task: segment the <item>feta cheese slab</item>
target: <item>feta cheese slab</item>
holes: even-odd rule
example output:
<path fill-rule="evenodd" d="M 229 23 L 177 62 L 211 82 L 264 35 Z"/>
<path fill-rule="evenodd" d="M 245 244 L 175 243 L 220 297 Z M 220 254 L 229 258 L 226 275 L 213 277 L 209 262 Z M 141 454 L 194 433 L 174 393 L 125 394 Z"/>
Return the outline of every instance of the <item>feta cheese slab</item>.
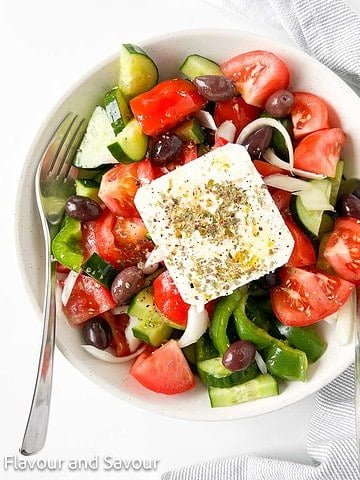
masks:
<path fill-rule="evenodd" d="M 135 204 L 154 242 L 161 252 L 164 262 L 184 301 L 192 305 L 201 305 L 213 299 L 232 293 L 235 289 L 272 271 L 288 261 L 294 246 L 293 238 L 245 148 L 241 145 L 227 144 L 167 174 L 140 188 L 135 197 Z"/>

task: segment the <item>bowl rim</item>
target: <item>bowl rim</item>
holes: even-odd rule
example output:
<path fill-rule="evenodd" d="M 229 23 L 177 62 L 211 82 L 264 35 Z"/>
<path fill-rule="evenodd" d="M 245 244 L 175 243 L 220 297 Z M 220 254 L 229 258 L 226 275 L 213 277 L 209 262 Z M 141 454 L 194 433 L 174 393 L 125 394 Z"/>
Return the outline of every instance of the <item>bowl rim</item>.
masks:
<path fill-rule="evenodd" d="M 38 144 L 47 127 L 66 99 L 87 79 L 104 67 L 118 58 L 118 53 L 113 53 L 97 63 L 86 71 L 74 82 L 70 85 L 53 106 L 45 115 L 27 151 L 25 160 L 20 172 L 15 204 L 15 247 L 18 267 L 21 273 L 22 282 L 33 307 L 37 313 L 41 313 L 41 308 L 36 299 L 32 288 L 25 273 L 20 237 L 21 223 L 21 216 L 18 212 L 20 211 L 22 192 L 27 182 L 25 173 L 34 156 L 40 159 L 42 152 L 36 154 Z M 145 48 L 151 48 L 152 44 L 165 41 L 172 37 L 176 37 L 180 42 L 182 38 L 190 36 L 199 37 L 206 35 L 243 35 L 250 39 L 262 39 L 268 43 L 283 47 L 287 51 L 295 54 L 320 65 L 347 94 L 353 97 L 354 101 L 360 103 L 360 98 L 351 87 L 328 67 L 295 46 L 290 45 L 283 41 L 265 35 L 234 28 L 193 28 L 148 36 L 136 43 Z M 304 393 L 294 395 L 284 403 L 280 401 L 278 406 L 259 412 L 255 411 L 244 416 L 238 415 L 230 415 L 224 418 L 202 418 L 198 415 L 189 415 L 180 410 L 177 415 L 172 415 L 162 408 L 151 402 L 131 396 L 131 405 L 139 410 L 179 420 L 213 422 L 230 421 L 254 417 L 277 411 L 300 401 L 324 387 L 351 365 L 354 359 L 349 359 L 346 365 L 322 377 L 321 385 L 315 383 Z M 94 383 L 115 396 L 124 403 L 129 404 L 130 402 L 125 393 L 115 386 L 110 384 L 97 374 L 90 375 L 84 364 L 77 359 L 56 336 L 56 346 L 64 356 L 81 374 Z M 277 398 L 281 399 L 281 395 Z"/>

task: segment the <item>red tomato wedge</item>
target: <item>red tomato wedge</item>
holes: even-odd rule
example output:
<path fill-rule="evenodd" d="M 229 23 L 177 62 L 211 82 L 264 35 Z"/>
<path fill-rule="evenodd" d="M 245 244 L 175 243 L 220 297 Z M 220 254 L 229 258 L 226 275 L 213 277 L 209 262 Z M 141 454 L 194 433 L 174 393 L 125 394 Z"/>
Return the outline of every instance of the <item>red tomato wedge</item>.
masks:
<path fill-rule="evenodd" d="M 114 216 L 108 209 L 105 209 L 101 217 L 93 222 L 87 222 L 83 228 L 83 232 L 91 232 L 91 236 L 85 237 L 85 243 L 87 251 L 89 251 L 89 247 L 93 242 L 92 233 L 94 230 L 96 252 L 103 258 L 114 266 L 115 268 L 122 269 L 126 267 L 137 265 L 138 262 L 145 261 L 147 253 L 153 249 L 153 243 L 146 237 L 147 231 L 141 219 L 136 217 L 132 218 L 118 217 Z"/>
<path fill-rule="evenodd" d="M 141 186 L 146 185 L 156 178 L 157 178 L 157 176 L 155 170 L 156 167 L 152 165 L 149 159 L 145 159 L 138 163 L 137 164 L 137 177 L 139 181 Z"/>
<path fill-rule="evenodd" d="M 288 87 L 290 80 L 290 73 L 286 64 L 279 58 L 270 52 L 258 50 L 241 54 L 231 59 L 222 65 L 222 70 L 226 76 L 232 79 L 238 91 L 242 96 L 246 103 L 252 105 L 259 107 L 263 107 L 267 99 L 270 95 L 278 90 L 285 89 Z"/>
<path fill-rule="evenodd" d="M 174 323 L 182 327 L 186 326 L 187 322 L 188 312 L 190 305 L 184 302 L 175 284 L 168 271 L 165 271 L 155 279 L 153 283 L 154 301 L 157 308 L 168 318 Z M 206 305 L 206 309 L 210 315 L 214 307 L 214 302 L 210 302 Z"/>
<path fill-rule="evenodd" d="M 295 243 L 291 256 L 289 260 L 286 265 L 290 267 L 302 267 L 316 264 L 316 254 L 313 246 L 310 240 L 302 230 L 296 225 L 292 219 L 290 214 L 285 214 L 287 215 L 283 215 L 284 220 L 294 239 Z"/>
<path fill-rule="evenodd" d="M 182 156 L 181 165 L 186 164 L 196 159 L 198 155 L 197 154 L 197 148 L 196 144 L 192 141 L 189 141 L 183 145 L 183 149 Z"/>
<path fill-rule="evenodd" d="M 214 119 L 218 128 L 224 121 L 228 120 L 232 121 L 236 128 L 236 136 L 238 136 L 241 130 L 249 123 L 259 117 L 261 109 L 248 104 L 240 97 L 235 97 L 235 98 L 221 102 L 217 102 L 215 105 L 214 114 Z"/>
<path fill-rule="evenodd" d="M 91 232 L 93 228 L 95 232 L 95 241 L 97 253 L 105 260 L 112 264 L 116 268 L 118 269 L 123 259 L 122 251 L 116 246 L 113 231 L 116 222 L 116 218 L 109 209 L 105 209 L 101 217 L 93 222 L 87 222 L 87 227 Z"/>
<path fill-rule="evenodd" d="M 185 326 L 187 322 L 188 311 L 190 306 L 184 302 L 175 284 L 168 271 L 165 271 L 155 279 L 153 283 L 154 299 L 155 304 L 162 313 L 173 322 L 181 326 Z"/>
<path fill-rule="evenodd" d="M 273 310 L 279 321 L 286 325 L 293 326 L 306 326 L 317 322 L 337 311 L 347 300 L 350 296 L 354 288 L 354 285 L 340 278 L 322 273 L 311 272 L 300 268 L 284 267 L 280 273 L 282 284 L 272 289 L 271 294 L 271 301 Z"/>
<path fill-rule="evenodd" d="M 111 346 L 114 348 L 116 356 L 125 356 L 130 354 L 129 346 L 127 342 L 125 334 L 125 330 L 128 325 L 129 321 L 129 315 L 125 314 L 114 315 L 109 312 L 105 312 L 102 316 L 107 322 L 110 325 L 112 337 Z"/>
<path fill-rule="evenodd" d="M 81 226 L 82 234 L 81 244 L 82 246 L 84 257 L 84 261 L 88 259 L 93 253 L 98 252 L 96 241 L 95 222 L 93 221 L 86 222 L 82 222 Z"/>
<path fill-rule="evenodd" d="M 134 204 L 134 198 L 137 191 L 140 186 L 148 183 L 155 178 L 151 164 L 148 159 L 143 161 L 126 165 L 120 164 L 115 166 L 105 173 L 100 184 L 99 196 L 102 201 L 111 211 L 114 215 L 126 217 L 138 217 L 139 215 Z"/>
<path fill-rule="evenodd" d="M 253 163 L 256 169 L 260 174 L 263 177 L 275 174 L 278 174 L 289 175 L 289 172 L 283 169 L 269 163 L 263 160 L 254 159 Z"/>
<path fill-rule="evenodd" d="M 182 393 L 191 389 L 195 386 L 195 380 L 185 357 L 175 340 L 170 340 L 161 347 L 152 352 L 146 351 L 137 358 L 130 370 L 130 374 L 140 383 L 146 388 L 155 392 L 170 395 Z"/>
<path fill-rule="evenodd" d="M 190 81 L 179 79 L 171 79 L 159 83 L 153 89 L 138 96 L 130 101 L 130 107 L 135 117 L 140 124 L 144 133 L 148 135 L 156 135 L 172 128 L 188 116 L 205 107 L 206 101 L 198 92 L 195 86 Z"/>
<path fill-rule="evenodd" d="M 272 198 L 280 212 L 286 212 L 289 210 L 289 206 L 291 198 L 291 193 L 283 190 L 278 189 L 271 193 Z"/>
<path fill-rule="evenodd" d="M 294 166 L 297 168 L 331 177 L 335 176 L 337 163 L 340 157 L 341 149 L 345 142 L 346 137 L 343 131 L 339 128 L 332 128 L 330 129 L 325 129 L 312 133 L 304 138 L 295 149 L 294 160 Z"/>
<path fill-rule="evenodd" d="M 67 267 L 58 262 L 56 262 L 56 272 L 59 273 L 66 274 L 70 272 L 70 269 Z"/>
<path fill-rule="evenodd" d="M 115 241 L 115 245 L 119 248 L 122 254 L 122 259 L 121 263 L 122 267 L 134 266 L 141 262 L 145 262 L 149 252 L 153 250 L 154 246 L 153 242 L 147 237 L 147 230 L 141 219 L 137 218 L 131 218 L 117 217 L 116 222 L 113 229 L 113 233 Z"/>
<path fill-rule="evenodd" d="M 330 235 L 325 247 L 324 254 L 325 257 L 329 263 L 339 276 L 357 285 L 360 285 L 360 220 L 350 217 L 336 219 L 334 231 Z"/>
<path fill-rule="evenodd" d="M 109 310 L 115 307 L 116 305 L 109 290 L 104 287 L 91 277 L 81 274 L 77 279 L 66 306 L 63 306 L 63 310 L 68 320 L 75 325 L 80 324 Z"/>
<path fill-rule="evenodd" d="M 293 92 L 294 102 L 291 112 L 293 127 L 293 132 L 296 139 L 304 137 L 304 136 L 321 129 L 329 128 L 329 117 L 327 105 L 323 99 L 311 93 L 305 92 Z"/>

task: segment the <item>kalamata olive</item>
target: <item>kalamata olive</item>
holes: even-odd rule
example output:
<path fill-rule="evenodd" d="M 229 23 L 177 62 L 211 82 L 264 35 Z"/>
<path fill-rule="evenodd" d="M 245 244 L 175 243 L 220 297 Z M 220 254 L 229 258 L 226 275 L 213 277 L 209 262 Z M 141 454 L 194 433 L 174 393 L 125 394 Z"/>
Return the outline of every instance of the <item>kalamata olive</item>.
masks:
<path fill-rule="evenodd" d="M 200 94 L 206 99 L 213 102 L 222 101 L 232 98 L 236 95 L 236 91 L 234 86 L 232 82 L 229 78 L 221 75 L 206 75 L 202 76 L 198 76 L 194 78 L 193 82 L 197 88 Z"/>
<path fill-rule="evenodd" d="M 87 345 L 91 345 L 102 350 L 106 349 L 109 345 L 112 337 L 110 325 L 102 318 L 98 316 L 87 321 L 83 326 L 83 334 L 84 340 Z"/>
<path fill-rule="evenodd" d="M 246 137 L 243 143 L 248 152 L 252 159 L 259 159 L 265 150 L 269 147 L 272 137 L 272 128 L 269 126 L 265 126 L 260 128 L 251 134 Z"/>
<path fill-rule="evenodd" d="M 227 368 L 232 371 L 236 371 L 245 369 L 251 365 L 254 362 L 256 351 L 255 345 L 248 341 L 239 340 L 229 346 L 229 347 L 224 354 L 222 360 L 223 365 Z"/>
<path fill-rule="evenodd" d="M 111 292 L 114 300 L 119 307 L 125 304 L 144 286 L 145 278 L 144 274 L 137 266 L 133 266 L 125 269 L 120 272 L 115 278 L 112 284 L 111 288 Z"/>
<path fill-rule="evenodd" d="M 355 218 L 360 219 L 360 198 L 353 194 L 342 194 L 338 200 L 337 209 L 340 216 L 347 216 Z"/>
<path fill-rule="evenodd" d="M 160 166 L 164 166 L 169 163 L 178 160 L 181 156 L 183 147 L 182 142 L 178 136 L 174 134 L 169 133 L 165 133 L 157 138 L 152 146 L 150 154 L 152 162 L 156 165 Z"/>
<path fill-rule="evenodd" d="M 351 193 L 354 195 L 358 198 L 360 199 L 360 187 L 358 187 Z"/>
<path fill-rule="evenodd" d="M 280 280 L 276 272 L 275 270 L 275 272 L 271 272 L 256 280 L 256 286 L 260 289 L 264 290 L 268 290 L 280 284 Z"/>
<path fill-rule="evenodd" d="M 270 95 L 267 100 L 265 104 L 265 109 L 268 114 L 275 118 L 279 118 L 284 117 L 289 114 L 292 108 L 294 100 L 293 95 L 289 90 L 279 90 Z"/>
<path fill-rule="evenodd" d="M 66 203 L 66 213 L 71 217 L 79 221 L 90 221 L 95 220 L 100 217 L 102 213 L 102 209 L 100 205 L 91 199 L 87 197 L 77 195 L 73 195 L 69 197 Z"/>

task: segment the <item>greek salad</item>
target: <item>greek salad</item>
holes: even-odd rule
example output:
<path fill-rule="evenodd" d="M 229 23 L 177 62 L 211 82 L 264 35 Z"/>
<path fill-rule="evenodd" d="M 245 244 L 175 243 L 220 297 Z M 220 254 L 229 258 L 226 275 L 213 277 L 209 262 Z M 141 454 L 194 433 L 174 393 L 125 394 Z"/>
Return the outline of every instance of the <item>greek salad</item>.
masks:
<path fill-rule="evenodd" d="M 341 128 L 331 124 L 326 100 L 312 93 L 289 88 L 291 72 L 284 61 L 269 51 L 249 51 L 219 64 L 198 54 L 189 55 L 180 66 L 175 78 L 161 80 L 154 60 L 138 46 L 126 44 L 121 47 L 118 83 L 94 109 L 73 164 L 77 171 L 74 194 L 67 200 L 63 223 L 52 243 L 61 295 L 62 308 L 70 324 L 81 329 L 84 349 L 101 361 L 117 363 L 128 362 L 130 375 L 145 388 L 165 395 L 179 394 L 192 389 L 198 380 L 207 387 L 211 407 L 222 407 L 279 394 L 280 382 L 306 381 L 308 364 L 318 361 L 327 348 L 315 324 L 323 320 L 333 323 L 340 344 L 351 342 L 354 290 L 360 283 L 360 183 L 344 179 L 341 150 L 347 138 Z"/>

